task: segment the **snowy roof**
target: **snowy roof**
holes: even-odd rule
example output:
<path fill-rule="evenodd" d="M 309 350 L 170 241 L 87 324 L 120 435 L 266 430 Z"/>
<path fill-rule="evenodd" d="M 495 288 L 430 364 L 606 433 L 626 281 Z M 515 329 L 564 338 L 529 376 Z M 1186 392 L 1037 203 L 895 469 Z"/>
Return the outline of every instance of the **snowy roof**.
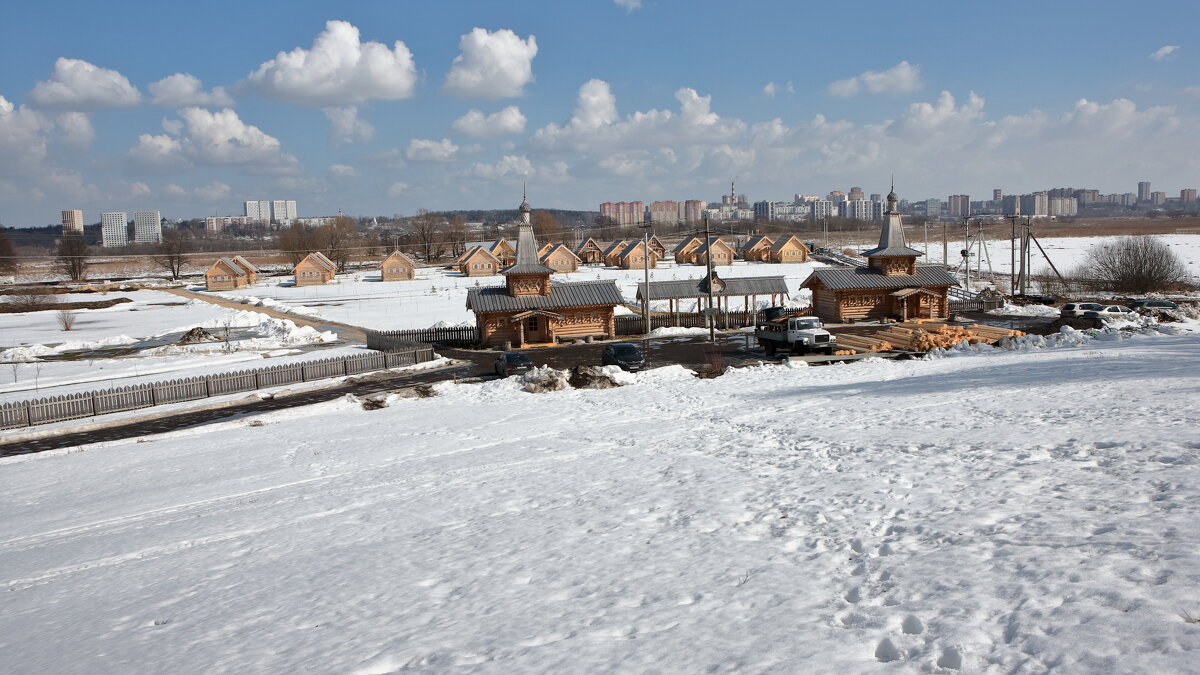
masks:
<path fill-rule="evenodd" d="M 913 275 L 892 274 L 888 275 L 867 267 L 833 267 L 816 269 L 801 286 L 806 287 L 815 279 L 820 281 L 824 286 L 834 290 L 865 288 L 901 288 L 935 286 L 959 286 L 957 280 L 940 265 L 917 265 Z"/>

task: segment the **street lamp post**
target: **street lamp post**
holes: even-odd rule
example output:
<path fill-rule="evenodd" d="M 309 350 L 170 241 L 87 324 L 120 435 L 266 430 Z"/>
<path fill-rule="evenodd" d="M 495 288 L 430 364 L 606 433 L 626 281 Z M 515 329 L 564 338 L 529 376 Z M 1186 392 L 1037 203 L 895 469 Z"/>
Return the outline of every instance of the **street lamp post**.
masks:
<path fill-rule="evenodd" d="M 650 230 L 654 224 L 652 223 L 642 223 L 637 226 L 644 230 L 644 247 L 643 252 L 644 258 L 645 292 L 643 298 L 643 311 L 645 327 L 645 335 L 651 332 L 651 324 L 649 304 L 650 300 L 650 288 L 649 261 L 650 251 L 648 243 Z"/>

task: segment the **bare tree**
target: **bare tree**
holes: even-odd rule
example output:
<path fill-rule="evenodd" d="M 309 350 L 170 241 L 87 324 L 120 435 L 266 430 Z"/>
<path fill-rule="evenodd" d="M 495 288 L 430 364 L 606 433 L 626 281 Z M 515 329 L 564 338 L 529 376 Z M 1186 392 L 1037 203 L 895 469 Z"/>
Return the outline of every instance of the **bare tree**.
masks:
<path fill-rule="evenodd" d="M 441 219 L 439 215 L 426 209 L 418 209 L 417 214 L 413 219 L 411 231 L 415 242 L 420 248 L 426 261 L 432 261 L 441 255 L 445 247 L 440 225 Z"/>
<path fill-rule="evenodd" d="M 306 225 L 295 223 L 279 232 L 278 245 L 293 267 L 317 248 L 314 239 L 314 230 Z"/>
<path fill-rule="evenodd" d="M 77 234 L 70 234 L 61 237 L 57 258 L 57 266 L 70 280 L 77 281 L 85 279 L 87 274 L 87 266 L 88 248 L 82 236 Z"/>
<path fill-rule="evenodd" d="M 187 233 L 177 229 L 163 231 L 162 240 L 156 247 L 157 255 L 153 258 L 156 265 L 168 272 L 173 280 L 178 279 L 186 262 L 186 253 L 191 250 L 191 240 Z"/>
<path fill-rule="evenodd" d="M 316 233 L 318 247 L 336 264 L 338 273 L 344 273 L 349 262 L 355 246 L 358 242 L 357 228 L 354 219 L 340 215 L 333 223 L 321 226 Z"/>
<path fill-rule="evenodd" d="M 446 234 L 449 241 L 452 256 L 456 258 L 465 252 L 465 245 L 469 235 L 469 231 L 462 217 L 454 217 L 450 221 Z"/>
<path fill-rule="evenodd" d="M 57 311 L 56 316 L 59 324 L 64 331 L 71 331 L 77 317 L 77 312 L 73 309 L 61 309 Z"/>
<path fill-rule="evenodd" d="M 550 212 L 538 209 L 533 211 L 531 215 L 531 222 L 534 232 L 540 241 L 546 243 L 560 239 L 562 234 L 562 229 L 560 224 L 556 218 Z"/>
<path fill-rule="evenodd" d="M 1138 294 L 1172 289 L 1185 283 L 1188 277 L 1186 266 L 1164 241 L 1156 237 L 1142 236 L 1130 236 L 1094 245 L 1089 249 L 1080 268 L 1076 271 L 1076 276 L 1090 280 L 1096 285 L 1106 290 Z"/>

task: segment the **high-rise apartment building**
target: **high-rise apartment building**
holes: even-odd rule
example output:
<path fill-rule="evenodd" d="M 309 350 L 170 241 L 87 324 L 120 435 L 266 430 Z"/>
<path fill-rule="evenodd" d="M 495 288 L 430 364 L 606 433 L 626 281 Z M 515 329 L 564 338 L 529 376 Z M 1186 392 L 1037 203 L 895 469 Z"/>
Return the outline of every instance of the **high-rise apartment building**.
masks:
<path fill-rule="evenodd" d="M 654 201 L 650 207 L 650 214 L 651 222 L 657 224 L 672 224 L 678 221 L 680 216 L 680 203 L 673 201 Z"/>
<path fill-rule="evenodd" d="M 1078 215 L 1078 199 L 1074 197 L 1051 197 L 1048 202 L 1048 215 L 1060 217 L 1071 217 Z"/>
<path fill-rule="evenodd" d="M 864 221 L 873 219 L 874 213 L 872 202 L 865 199 L 857 199 L 838 202 L 838 208 L 839 216 L 845 218 Z"/>
<path fill-rule="evenodd" d="M 61 210 L 62 222 L 62 235 L 74 234 L 83 235 L 83 212 L 80 210 Z"/>
<path fill-rule="evenodd" d="M 623 202 L 615 203 L 607 202 L 600 205 L 601 216 L 609 218 L 618 224 L 623 225 L 638 224 L 643 222 L 644 216 L 644 203 L 640 201 L 633 202 Z"/>
<path fill-rule="evenodd" d="M 863 190 L 859 187 L 851 187 L 847 197 L 849 201 L 856 201 L 865 200 L 866 196 Z"/>
<path fill-rule="evenodd" d="M 960 218 L 969 216 L 971 214 L 970 199 L 969 195 L 949 195 L 948 202 L 947 215 Z"/>
<path fill-rule="evenodd" d="M 1020 214 L 1025 215 L 1037 217 L 1049 215 L 1049 202 L 1047 192 L 1037 192 L 1029 195 L 1022 195 L 1020 198 Z"/>
<path fill-rule="evenodd" d="M 707 208 L 707 203 L 702 200 L 688 200 L 684 202 L 683 214 L 685 222 L 694 223 L 701 220 L 703 211 Z"/>
<path fill-rule="evenodd" d="M 1150 200 L 1151 188 L 1151 183 L 1148 181 L 1138 182 L 1138 187 L 1137 200 L 1141 202 Z"/>
<path fill-rule="evenodd" d="M 161 212 L 156 211 L 138 211 L 133 213 L 134 223 L 134 242 L 156 244 L 162 242 L 161 219 Z"/>
<path fill-rule="evenodd" d="M 1185 204 L 1190 203 L 1195 203 L 1197 200 L 1197 189 L 1181 189 L 1180 194 L 1180 202 Z"/>
<path fill-rule="evenodd" d="M 276 200 L 271 202 L 271 219 L 276 223 L 282 225 L 286 225 L 297 218 L 297 208 L 296 201 L 292 200 Z"/>
<path fill-rule="evenodd" d="M 267 200 L 252 200 L 244 202 L 244 216 L 251 219 L 270 222 L 272 218 L 271 206 L 271 202 Z"/>
<path fill-rule="evenodd" d="M 128 241 L 126 212 L 102 212 L 101 217 L 101 246 L 106 247 L 117 247 L 126 245 Z"/>
<path fill-rule="evenodd" d="M 1004 195 L 1001 200 L 1002 204 L 1002 212 L 1004 216 L 1021 215 L 1021 198 L 1017 195 Z"/>
<path fill-rule="evenodd" d="M 1002 189 L 997 188 L 993 190 L 993 198 L 992 196 L 993 201 L 1001 201 L 1004 195 Z"/>
<path fill-rule="evenodd" d="M 1153 205 L 1158 206 L 1165 204 L 1166 200 L 1166 196 L 1165 192 L 1156 191 L 1150 193 L 1150 198 L 1149 200 Z"/>

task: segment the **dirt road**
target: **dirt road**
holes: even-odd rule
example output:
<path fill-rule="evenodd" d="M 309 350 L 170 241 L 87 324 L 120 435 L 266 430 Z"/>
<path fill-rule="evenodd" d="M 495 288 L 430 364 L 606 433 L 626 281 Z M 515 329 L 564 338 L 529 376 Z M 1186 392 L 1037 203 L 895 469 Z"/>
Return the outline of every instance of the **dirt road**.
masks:
<path fill-rule="evenodd" d="M 194 299 L 229 308 L 259 312 L 277 318 L 290 320 L 297 324 L 310 326 L 320 331 L 331 331 L 337 333 L 341 339 L 348 343 L 361 344 L 366 344 L 366 336 L 365 329 L 342 323 L 292 314 L 265 307 L 254 307 L 230 300 L 181 288 L 164 288 L 160 290 L 190 299 Z"/>

